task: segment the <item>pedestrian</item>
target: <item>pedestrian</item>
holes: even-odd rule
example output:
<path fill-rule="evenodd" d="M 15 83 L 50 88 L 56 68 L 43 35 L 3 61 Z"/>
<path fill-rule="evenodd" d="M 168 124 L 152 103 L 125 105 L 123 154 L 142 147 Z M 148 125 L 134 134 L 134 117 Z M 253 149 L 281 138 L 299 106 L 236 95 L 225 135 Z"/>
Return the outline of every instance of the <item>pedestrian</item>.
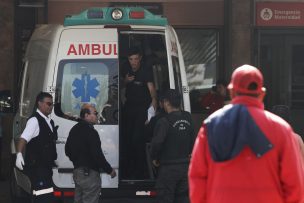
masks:
<path fill-rule="evenodd" d="M 217 110 L 223 107 L 227 101 L 227 82 L 224 80 L 220 79 L 216 81 L 216 85 L 212 87 L 211 91 L 210 91 L 206 94 L 202 96 L 201 100 L 201 104 L 203 109 L 207 110 L 207 111 L 209 115 L 216 111 Z"/>
<path fill-rule="evenodd" d="M 271 203 L 304 202 L 304 178 L 303 161 L 301 156 L 297 137 L 288 123 L 279 117 L 265 110 L 264 109 L 263 101 L 265 94 L 265 89 L 263 86 L 263 77 L 260 71 L 255 67 L 248 65 L 243 65 L 235 70 L 232 75 L 230 84 L 228 86 L 232 100 L 230 105 L 225 106 L 220 110 L 209 116 L 204 122 L 199 132 L 193 149 L 189 172 L 190 198 L 192 203 L 229 203 L 233 202 L 248 203 Z"/>
<path fill-rule="evenodd" d="M 54 203 L 53 194 L 53 190 L 52 169 L 55 165 L 55 161 L 57 157 L 55 141 L 57 140 L 57 130 L 58 126 L 55 126 L 53 120 L 48 116 L 51 114 L 53 107 L 53 96 L 45 92 L 41 92 L 37 95 L 33 115 L 27 120 L 26 126 L 19 139 L 17 147 L 16 167 L 23 171 L 24 168 L 24 173 L 30 178 L 33 195 L 33 203 Z M 22 154 L 25 149 L 25 159 Z"/>
<path fill-rule="evenodd" d="M 74 165 L 73 175 L 73 179 L 75 183 L 75 190 L 74 203 L 98 203 L 101 190 L 101 182 L 100 173 L 102 169 L 107 173 L 113 178 L 116 176 L 116 172 L 110 165 L 107 161 L 104 155 L 101 147 L 101 143 L 98 132 L 94 128 L 94 124 L 98 123 L 98 113 L 93 105 L 89 104 L 83 104 L 80 111 L 80 120 L 77 124 L 73 126 L 69 134 L 65 147 L 65 152 Z"/>
<path fill-rule="evenodd" d="M 181 101 L 181 95 L 175 90 L 170 89 L 165 94 L 163 100 L 163 107 L 168 115 L 165 116 L 158 120 L 155 127 L 151 145 L 151 153 L 153 165 L 159 168 L 155 188 L 156 186 L 157 202 L 160 203 L 172 203 L 177 200 L 183 202 L 189 202 L 188 191 L 188 178 L 187 178 L 190 156 L 195 138 L 193 122 L 190 113 L 180 109 Z"/>
<path fill-rule="evenodd" d="M 147 112 L 149 108 L 155 112 L 157 105 L 157 101 L 156 92 L 153 80 L 153 76 L 152 67 L 147 67 L 142 58 L 141 50 L 137 47 L 131 47 L 128 52 L 128 65 L 124 66 L 122 72 L 123 81 L 126 87 L 125 93 L 126 99 L 123 109 L 122 118 L 123 116 L 123 134 L 121 138 L 123 144 L 125 143 L 122 149 L 124 155 L 123 159 L 123 163 L 125 170 L 122 175 L 126 178 L 131 179 L 143 179 L 145 175 L 144 171 L 145 165 L 145 135 L 144 137 L 145 123 L 147 120 Z"/>

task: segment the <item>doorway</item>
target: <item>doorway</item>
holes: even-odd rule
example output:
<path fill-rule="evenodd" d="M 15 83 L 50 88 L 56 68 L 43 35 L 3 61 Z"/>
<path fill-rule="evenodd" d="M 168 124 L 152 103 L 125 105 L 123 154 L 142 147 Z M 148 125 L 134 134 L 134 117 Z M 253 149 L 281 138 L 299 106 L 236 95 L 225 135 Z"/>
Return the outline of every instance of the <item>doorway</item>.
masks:
<path fill-rule="evenodd" d="M 267 95 L 265 99 L 265 108 L 271 111 L 274 105 L 285 105 L 289 107 L 290 111 L 290 122 L 295 131 L 296 132 L 302 135 L 304 134 L 304 128 L 302 124 L 302 119 L 304 111 L 304 36 L 302 31 L 271 30 L 260 30 L 258 36 L 258 66 L 264 74 L 265 86 L 267 90 Z"/>

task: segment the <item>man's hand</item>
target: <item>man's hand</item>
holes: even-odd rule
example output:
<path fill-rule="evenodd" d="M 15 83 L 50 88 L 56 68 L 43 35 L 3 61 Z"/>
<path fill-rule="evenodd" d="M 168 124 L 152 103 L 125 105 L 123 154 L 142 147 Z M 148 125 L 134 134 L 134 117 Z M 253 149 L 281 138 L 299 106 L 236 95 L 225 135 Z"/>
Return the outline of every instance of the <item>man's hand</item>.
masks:
<path fill-rule="evenodd" d="M 116 176 L 116 170 L 115 172 L 114 168 L 110 174 L 111 178 L 117 177 Z"/>
<path fill-rule="evenodd" d="M 136 76 L 132 75 L 127 74 L 125 77 L 125 83 L 127 84 L 131 82 L 136 78 L 134 77 Z"/>
<path fill-rule="evenodd" d="M 16 164 L 15 162 L 16 167 L 20 169 L 21 170 L 23 170 L 24 160 L 21 152 L 18 152 L 16 156 Z"/>
<path fill-rule="evenodd" d="M 158 160 L 153 160 L 152 162 L 155 167 L 159 167 L 160 165 L 160 164 Z"/>

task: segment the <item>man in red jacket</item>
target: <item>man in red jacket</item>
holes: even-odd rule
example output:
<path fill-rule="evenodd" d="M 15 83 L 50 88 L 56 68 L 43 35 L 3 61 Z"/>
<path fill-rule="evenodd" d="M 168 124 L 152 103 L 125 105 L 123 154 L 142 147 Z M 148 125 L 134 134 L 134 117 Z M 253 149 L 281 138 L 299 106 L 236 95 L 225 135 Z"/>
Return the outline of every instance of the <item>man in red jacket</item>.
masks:
<path fill-rule="evenodd" d="M 265 95 L 265 89 L 263 86 L 263 77 L 260 71 L 255 67 L 248 65 L 243 65 L 235 70 L 232 75 L 231 81 L 228 87 L 232 100 L 231 104 L 226 106 L 209 116 L 204 122 L 200 130 L 194 146 L 189 172 L 190 198 L 192 203 L 288 203 L 304 203 L 304 164 L 301 158 L 297 137 L 287 122 L 275 115 L 265 110 L 262 102 Z"/>
<path fill-rule="evenodd" d="M 202 108 L 208 111 L 208 114 L 211 114 L 217 110 L 221 108 L 225 105 L 225 101 L 227 98 L 227 87 L 226 89 L 227 84 L 226 81 L 222 80 L 218 80 L 216 83 L 216 86 L 213 86 L 210 92 L 202 96 L 201 101 Z"/>

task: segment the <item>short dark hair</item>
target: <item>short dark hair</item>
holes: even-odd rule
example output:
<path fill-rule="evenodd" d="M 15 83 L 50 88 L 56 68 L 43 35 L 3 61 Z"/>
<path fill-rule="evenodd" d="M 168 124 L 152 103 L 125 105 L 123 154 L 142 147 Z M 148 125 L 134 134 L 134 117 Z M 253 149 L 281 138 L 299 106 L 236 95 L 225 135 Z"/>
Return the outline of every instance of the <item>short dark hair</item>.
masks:
<path fill-rule="evenodd" d="M 138 47 L 130 47 L 128 51 L 127 56 L 129 57 L 133 55 L 137 55 L 136 54 L 142 55 L 141 49 Z"/>
<path fill-rule="evenodd" d="M 36 96 L 36 100 L 37 104 L 39 100 L 41 103 L 44 99 L 45 98 L 51 98 L 52 99 L 53 98 L 52 95 L 46 92 L 42 92 L 38 93 L 38 95 Z"/>
<path fill-rule="evenodd" d="M 35 103 L 33 111 L 33 113 L 35 113 L 38 107 L 38 102 L 44 102 L 42 101 L 46 98 L 50 98 L 53 99 L 53 96 L 50 94 L 46 92 L 41 92 L 43 91 L 39 92 L 37 96 L 36 97 Z"/>
<path fill-rule="evenodd" d="M 169 102 L 171 106 L 176 107 L 174 108 L 179 108 L 181 104 L 181 95 L 177 90 L 169 89 L 169 91 L 168 89 L 164 95 L 163 99 Z"/>

